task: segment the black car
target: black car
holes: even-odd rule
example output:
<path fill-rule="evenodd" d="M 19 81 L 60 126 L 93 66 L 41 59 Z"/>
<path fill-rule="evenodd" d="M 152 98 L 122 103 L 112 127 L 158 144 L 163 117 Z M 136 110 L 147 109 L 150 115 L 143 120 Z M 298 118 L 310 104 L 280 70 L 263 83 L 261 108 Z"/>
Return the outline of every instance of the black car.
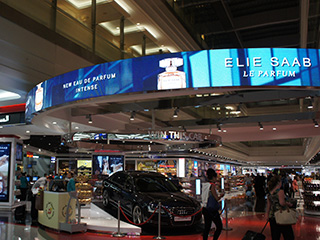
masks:
<path fill-rule="evenodd" d="M 142 223 L 149 219 L 154 212 L 160 201 L 163 207 L 161 210 L 161 225 L 165 227 L 186 226 L 190 226 L 199 223 L 201 220 L 201 205 L 197 200 L 185 194 L 172 182 L 162 174 L 153 172 L 129 171 L 123 171 L 115 173 L 103 181 L 103 203 L 105 207 L 110 206 L 117 207 L 119 199 L 120 201 L 121 207 L 127 216 L 131 217 L 136 224 Z M 147 222 L 150 224 L 158 224 L 158 209 L 153 217 Z"/>

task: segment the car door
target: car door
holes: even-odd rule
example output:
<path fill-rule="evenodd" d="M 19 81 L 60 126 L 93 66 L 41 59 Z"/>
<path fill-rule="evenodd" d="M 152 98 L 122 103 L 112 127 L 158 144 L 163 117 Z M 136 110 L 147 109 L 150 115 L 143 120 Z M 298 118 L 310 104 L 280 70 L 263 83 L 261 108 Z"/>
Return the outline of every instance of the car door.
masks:
<path fill-rule="evenodd" d="M 129 174 L 125 180 L 121 197 L 122 198 L 123 206 L 128 213 L 132 213 L 134 203 L 136 202 L 135 196 L 136 196 L 134 191 L 133 180 L 131 176 Z"/>
<path fill-rule="evenodd" d="M 117 207 L 119 199 L 121 203 L 121 197 L 123 185 L 125 180 L 126 176 L 125 174 L 121 172 L 117 172 L 109 178 L 110 183 L 109 188 L 110 201 L 112 204 L 113 205 Z"/>

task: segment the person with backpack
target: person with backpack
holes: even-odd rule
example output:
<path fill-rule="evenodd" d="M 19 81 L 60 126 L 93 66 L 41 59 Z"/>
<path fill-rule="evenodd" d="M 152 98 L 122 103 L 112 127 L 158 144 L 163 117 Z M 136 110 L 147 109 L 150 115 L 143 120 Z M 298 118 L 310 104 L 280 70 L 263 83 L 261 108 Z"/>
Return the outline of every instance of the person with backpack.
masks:
<path fill-rule="evenodd" d="M 207 171 L 207 178 L 209 182 L 208 184 L 203 185 L 203 191 L 202 195 L 203 203 L 203 208 L 202 212 L 204 217 L 205 225 L 203 233 L 203 240 L 207 240 L 211 227 L 212 221 L 216 225 L 216 229 L 213 236 L 213 240 L 217 240 L 219 237 L 221 233 L 222 229 L 222 223 L 219 212 L 220 206 L 221 208 L 219 201 L 224 195 L 224 193 L 223 193 L 219 195 L 216 187 L 217 173 L 211 168 L 210 167 Z"/>

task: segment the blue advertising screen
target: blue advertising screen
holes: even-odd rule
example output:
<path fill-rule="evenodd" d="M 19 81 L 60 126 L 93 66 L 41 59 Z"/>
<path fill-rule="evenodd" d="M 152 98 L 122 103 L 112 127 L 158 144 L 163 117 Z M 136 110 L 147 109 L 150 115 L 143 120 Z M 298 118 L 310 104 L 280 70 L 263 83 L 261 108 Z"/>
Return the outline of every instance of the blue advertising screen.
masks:
<path fill-rule="evenodd" d="M 9 202 L 9 198 L 10 180 L 10 165 L 11 147 L 11 143 L 0 143 L 0 202 Z"/>
<path fill-rule="evenodd" d="M 16 160 L 18 161 L 22 161 L 23 159 L 23 148 L 22 144 L 17 143 L 16 148 Z"/>
<path fill-rule="evenodd" d="M 30 122 L 34 113 L 62 104 L 85 99 L 118 94 L 149 91 L 161 91 L 175 89 L 197 88 L 250 87 L 265 87 L 269 86 L 288 87 L 320 87 L 319 58 L 319 49 L 262 48 L 254 49 L 229 49 L 207 50 L 147 56 L 104 63 L 80 69 L 60 75 L 39 84 L 29 92 L 26 105 L 26 122 Z"/>

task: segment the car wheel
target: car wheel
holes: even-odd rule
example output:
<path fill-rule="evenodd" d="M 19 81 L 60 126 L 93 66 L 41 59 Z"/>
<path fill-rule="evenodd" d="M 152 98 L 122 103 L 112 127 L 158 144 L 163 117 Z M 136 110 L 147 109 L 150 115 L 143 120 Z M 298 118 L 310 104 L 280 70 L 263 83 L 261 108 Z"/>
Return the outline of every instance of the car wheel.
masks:
<path fill-rule="evenodd" d="M 136 205 L 133 210 L 133 215 L 132 213 L 133 221 L 135 224 L 139 224 L 142 223 L 143 219 L 143 215 L 141 207 L 140 207 L 137 205 Z"/>
<path fill-rule="evenodd" d="M 109 194 L 107 190 L 104 190 L 103 193 L 103 206 L 106 207 L 109 205 Z"/>

